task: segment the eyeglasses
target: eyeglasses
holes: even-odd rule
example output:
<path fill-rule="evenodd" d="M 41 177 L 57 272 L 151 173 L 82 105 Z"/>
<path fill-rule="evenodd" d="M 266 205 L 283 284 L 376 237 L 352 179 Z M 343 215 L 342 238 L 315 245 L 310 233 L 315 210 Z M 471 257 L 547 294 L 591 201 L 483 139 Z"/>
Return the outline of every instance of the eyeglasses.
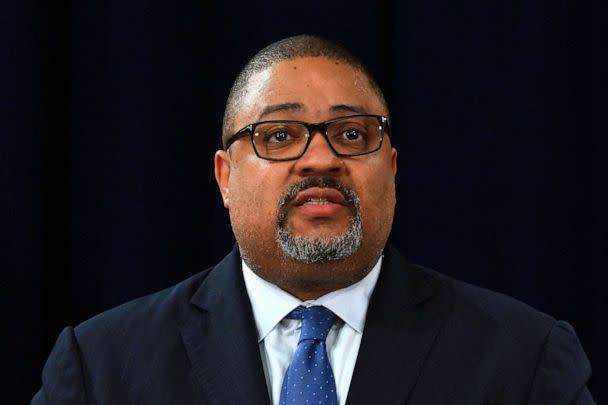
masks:
<path fill-rule="evenodd" d="M 380 149 L 382 145 L 384 134 L 389 131 L 389 118 L 385 116 L 360 114 L 341 117 L 323 122 L 314 124 L 291 120 L 279 120 L 265 121 L 249 124 L 230 137 L 226 143 L 225 151 L 238 139 L 243 136 L 249 135 L 255 152 L 258 157 L 266 160 L 281 161 L 294 160 L 300 158 L 306 151 L 313 137 L 313 133 L 320 132 L 324 136 L 333 152 L 340 157 L 358 156 L 372 153 Z"/>

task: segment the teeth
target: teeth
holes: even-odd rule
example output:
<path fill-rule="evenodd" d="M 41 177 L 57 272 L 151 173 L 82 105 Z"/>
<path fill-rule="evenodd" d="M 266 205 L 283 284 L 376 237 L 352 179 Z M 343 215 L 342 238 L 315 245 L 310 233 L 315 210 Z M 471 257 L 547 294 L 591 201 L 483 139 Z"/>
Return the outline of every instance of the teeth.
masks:
<path fill-rule="evenodd" d="M 308 204 L 319 205 L 329 203 L 329 200 L 325 198 L 311 198 L 304 204 Z"/>

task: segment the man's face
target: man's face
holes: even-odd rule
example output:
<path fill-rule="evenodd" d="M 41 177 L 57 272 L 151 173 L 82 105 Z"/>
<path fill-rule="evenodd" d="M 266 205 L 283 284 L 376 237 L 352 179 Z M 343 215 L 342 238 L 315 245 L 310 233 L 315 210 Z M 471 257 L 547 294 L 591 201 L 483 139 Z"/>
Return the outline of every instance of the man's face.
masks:
<path fill-rule="evenodd" d="M 230 152 L 219 151 L 215 156 L 216 176 L 242 254 L 248 265 L 266 279 L 293 293 L 296 285 L 326 285 L 329 290 L 348 285 L 363 277 L 375 262 L 384 246 L 392 223 L 395 200 L 394 177 L 396 170 L 396 153 L 386 135 L 380 151 L 357 157 L 336 157 L 321 133 L 315 133 L 305 154 L 295 161 L 268 161 L 257 157 L 248 137 L 242 137 L 230 146 Z M 233 126 L 234 131 L 254 122 L 269 120 L 294 120 L 316 123 L 347 115 L 358 114 L 387 115 L 387 111 L 363 74 L 346 64 L 321 57 L 308 57 L 282 61 L 255 75 L 249 84 Z M 353 232 L 353 220 L 359 214 L 361 222 L 361 244 L 345 258 L 312 264 L 290 258 L 281 248 L 277 236 L 281 224 L 291 237 L 310 241 L 335 240 Z M 349 190 L 357 197 L 358 204 L 348 201 Z"/>

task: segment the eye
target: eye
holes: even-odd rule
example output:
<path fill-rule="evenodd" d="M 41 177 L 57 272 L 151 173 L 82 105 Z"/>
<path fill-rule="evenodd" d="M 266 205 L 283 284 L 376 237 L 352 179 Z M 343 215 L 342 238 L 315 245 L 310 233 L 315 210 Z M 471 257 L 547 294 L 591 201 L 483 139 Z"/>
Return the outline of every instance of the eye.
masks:
<path fill-rule="evenodd" d="M 359 140 L 363 138 L 365 134 L 361 131 L 356 129 L 347 129 L 342 132 L 342 136 L 344 140 L 353 141 Z"/>
<path fill-rule="evenodd" d="M 266 136 L 266 141 L 269 142 L 281 143 L 289 140 L 290 136 L 289 132 L 283 131 L 273 131 L 275 132 L 268 133 Z"/>

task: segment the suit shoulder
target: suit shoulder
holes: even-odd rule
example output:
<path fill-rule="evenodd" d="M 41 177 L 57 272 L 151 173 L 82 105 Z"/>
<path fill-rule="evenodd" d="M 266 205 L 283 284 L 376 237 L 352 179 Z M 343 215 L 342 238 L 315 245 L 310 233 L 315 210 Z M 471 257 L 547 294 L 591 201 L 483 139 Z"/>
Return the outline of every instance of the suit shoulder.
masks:
<path fill-rule="evenodd" d="M 467 387 L 484 387 L 485 401 L 494 398 L 511 403 L 565 403 L 566 399 L 573 404 L 577 394 L 582 398 L 591 398 L 585 386 L 591 372 L 589 362 L 573 328 L 567 323 L 556 319 L 512 297 L 467 283 L 429 269 L 410 264 L 408 282 L 431 287 L 435 294 L 418 306 L 424 311 L 424 306 L 436 310 L 437 318 L 441 320 L 433 350 L 428 358 L 428 369 L 443 376 L 453 372 L 455 365 L 466 365 L 467 372 L 463 373 L 462 382 L 456 385 Z M 436 386 L 429 386 L 430 391 Z"/>
<path fill-rule="evenodd" d="M 433 270 L 416 265 L 411 265 L 412 269 L 424 277 L 431 280 L 449 296 L 452 314 L 461 318 L 475 319 L 481 322 L 509 329 L 513 331 L 519 329 L 542 336 L 546 336 L 555 324 L 557 320 L 525 303 L 505 294 L 497 292 L 459 280 Z"/>
<path fill-rule="evenodd" d="M 213 268 L 208 268 L 175 285 L 154 293 L 135 299 L 103 312 L 83 322 L 74 329 L 78 340 L 99 339 L 100 336 L 114 335 L 120 332 L 125 334 L 132 333 L 137 330 L 144 332 L 168 326 L 168 323 L 175 322 L 177 313 L 187 306 L 191 298 Z"/>

